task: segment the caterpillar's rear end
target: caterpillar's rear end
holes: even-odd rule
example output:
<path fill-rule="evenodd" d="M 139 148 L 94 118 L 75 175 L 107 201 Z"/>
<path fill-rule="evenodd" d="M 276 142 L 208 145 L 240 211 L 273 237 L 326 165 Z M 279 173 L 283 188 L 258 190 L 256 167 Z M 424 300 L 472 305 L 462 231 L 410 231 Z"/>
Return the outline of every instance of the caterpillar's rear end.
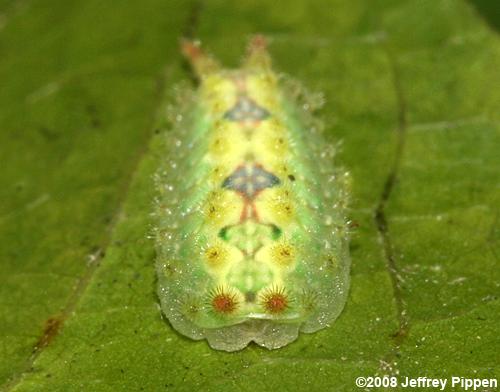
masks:
<path fill-rule="evenodd" d="M 309 120 L 310 114 L 294 96 L 294 92 L 272 71 L 264 39 L 259 36 L 251 41 L 247 56 L 241 68 L 234 70 L 223 69 L 194 43 L 185 41 L 182 48 L 201 82 L 181 120 L 166 137 L 171 147 L 165 157 L 156 180 L 160 195 L 156 210 L 157 222 L 156 241 L 158 258 L 157 265 L 161 306 L 173 327 L 181 333 L 194 339 L 207 339 L 212 348 L 230 351 L 242 349 L 252 341 L 273 350 L 297 339 L 299 331 L 313 332 L 325 327 L 337 317 L 345 303 L 349 282 L 348 234 L 345 215 L 346 195 L 346 174 L 333 166 L 333 149 L 325 144 L 316 123 Z"/>

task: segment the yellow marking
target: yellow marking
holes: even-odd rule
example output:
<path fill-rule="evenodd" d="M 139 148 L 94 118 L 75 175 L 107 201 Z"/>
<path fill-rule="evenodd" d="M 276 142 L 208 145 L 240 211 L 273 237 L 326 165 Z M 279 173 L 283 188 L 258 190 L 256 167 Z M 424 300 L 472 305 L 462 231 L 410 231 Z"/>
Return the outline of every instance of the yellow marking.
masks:
<path fill-rule="evenodd" d="M 295 265 L 299 251 L 296 244 L 292 243 L 288 238 L 283 238 L 275 242 L 273 242 L 262 247 L 255 255 L 255 261 L 258 263 L 264 264 L 270 267 L 274 273 L 275 279 L 272 281 L 275 283 L 281 280 L 286 272 Z"/>
<path fill-rule="evenodd" d="M 274 116 L 280 109 L 279 104 L 279 91 L 277 88 L 277 80 L 273 73 L 263 72 L 251 74 L 246 78 L 246 83 L 248 95 L 254 99 L 259 105 L 265 108 Z"/>
<path fill-rule="evenodd" d="M 234 169 L 243 162 L 245 156 L 251 147 L 247 141 L 244 131 L 237 123 L 221 120 L 216 122 L 216 126 L 210 136 L 209 147 L 209 153 L 210 159 L 214 162 L 224 162 L 224 166 Z"/>
<path fill-rule="evenodd" d="M 214 239 L 207 247 L 203 249 L 203 259 L 209 268 L 217 272 L 217 274 L 227 272 L 230 267 L 235 263 L 242 261 L 244 256 L 240 250 L 234 246 L 230 245 L 219 239 Z"/>
<path fill-rule="evenodd" d="M 255 130 L 252 137 L 252 150 L 255 151 L 256 160 L 269 171 L 275 175 L 281 178 L 280 174 L 277 170 L 278 167 L 282 166 L 284 161 L 288 159 L 290 155 L 289 137 L 287 129 L 283 127 L 282 123 L 275 119 L 269 119 L 271 120 L 262 122 Z"/>
<path fill-rule="evenodd" d="M 228 251 L 227 247 L 223 245 L 219 242 L 207 248 L 204 253 L 204 258 L 206 262 L 210 267 L 215 268 L 219 267 L 224 264 L 228 261 Z"/>
<path fill-rule="evenodd" d="M 257 209 L 260 217 L 263 222 L 276 224 L 278 227 L 283 228 L 289 225 L 294 221 L 296 210 L 296 204 L 292 197 L 292 193 L 290 189 L 284 185 L 280 187 L 270 188 L 263 191 L 261 195 L 259 195 L 255 203 Z"/>
<path fill-rule="evenodd" d="M 215 187 L 220 187 L 224 180 L 232 173 L 234 169 L 230 163 L 226 161 L 224 161 L 219 164 L 213 167 L 210 174 L 209 180 L 211 184 Z"/>
<path fill-rule="evenodd" d="M 209 193 L 204 204 L 203 212 L 208 223 L 209 224 L 217 229 L 227 226 L 231 224 L 236 224 L 239 220 L 240 214 L 243 207 L 243 203 L 241 199 L 237 194 L 219 189 Z"/>
<path fill-rule="evenodd" d="M 286 158 L 285 159 L 278 161 L 273 164 L 269 164 L 268 167 L 270 172 L 271 172 L 278 177 L 282 181 L 286 181 L 287 177 L 292 173 L 289 166 L 288 166 Z"/>
<path fill-rule="evenodd" d="M 270 252 L 273 262 L 278 265 L 284 267 L 289 267 L 294 263 L 296 255 L 296 249 L 292 244 L 287 241 L 281 241 L 271 246 Z"/>
<path fill-rule="evenodd" d="M 218 74 L 213 74 L 204 79 L 200 89 L 201 100 L 206 104 L 208 113 L 215 119 L 220 118 L 227 110 L 233 106 L 236 101 L 237 92 L 236 87 L 231 79 L 224 73 L 216 73 Z"/>

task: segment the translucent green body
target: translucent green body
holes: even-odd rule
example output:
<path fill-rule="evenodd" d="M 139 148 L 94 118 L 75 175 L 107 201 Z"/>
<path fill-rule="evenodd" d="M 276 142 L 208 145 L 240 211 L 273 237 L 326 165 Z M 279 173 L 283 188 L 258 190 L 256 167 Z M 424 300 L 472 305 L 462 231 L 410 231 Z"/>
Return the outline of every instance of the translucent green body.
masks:
<path fill-rule="evenodd" d="M 194 46 L 187 46 L 188 54 L 201 79 L 201 84 L 173 132 L 166 135 L 170 149 L 156 179 L 160 197 L 156 207 L 157 226 L 156 236 L 159 297 L 163 311 L 176 331 L 195 339 L 207 339 L 212 348 L 232 351 L 244 348 L 251 341 L 271 349 L 281 347 L 296 339 L 299 332 L 313 332 L 325 327 L 337 317 L 345 304 L 349 279 L 349 262 L 345 213 L 346 196 L 345 191 L 346 173 L 333 169 L 333 149 L 326 146 L 308 113 L 301 109 L 293 91 L 284 87 L 269 67 L 269 60 L 261 42 L 258 38 L 253 43 L 245 66 L 238 70 L 221 70 Z"/>

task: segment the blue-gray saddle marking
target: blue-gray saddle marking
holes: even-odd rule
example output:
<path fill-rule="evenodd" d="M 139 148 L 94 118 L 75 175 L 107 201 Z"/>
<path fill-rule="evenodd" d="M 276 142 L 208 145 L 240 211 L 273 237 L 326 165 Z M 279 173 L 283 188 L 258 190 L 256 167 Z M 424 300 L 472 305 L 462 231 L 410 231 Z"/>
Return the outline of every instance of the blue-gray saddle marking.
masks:
<path fill-rule="evenodd" d="M 237 122 L 242 121 L 260 121 L 265 119 L 269 117 L 270 113 L 264 108 L 259 106 L 254 100 L 245 95 L 240 95 L 237 100 L 234 106 L 230 109 L 224 114 L 224 119 Z"/>
<path fill-rule="evenodd" d="M 280 179 L 273 174 L 263 169 L 260 165 L 252 164 L 247 164 L 237 168 L 234 172 L 223 181 L 222 187 L 233 190 L 244 195 L 247 199 L 251 200 L 255 197 L 257 193 L 264 189 L 278 185 L 280 183 Z"/>

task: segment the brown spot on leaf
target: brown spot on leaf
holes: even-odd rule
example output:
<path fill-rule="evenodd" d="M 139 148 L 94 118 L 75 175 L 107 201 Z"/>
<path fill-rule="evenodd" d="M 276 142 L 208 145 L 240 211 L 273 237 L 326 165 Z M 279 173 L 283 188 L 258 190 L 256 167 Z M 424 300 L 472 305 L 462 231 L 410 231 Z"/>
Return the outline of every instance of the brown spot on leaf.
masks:
<path fill-rule="evenodd" d="M 59 330 L 63 323 L 63 320 L 59 317 L 51 317 L 46 320 L 44 327 L 43 333 L 33 348 L 33 353 L 49 345 L 57 334 L 58 334 Z"/>

